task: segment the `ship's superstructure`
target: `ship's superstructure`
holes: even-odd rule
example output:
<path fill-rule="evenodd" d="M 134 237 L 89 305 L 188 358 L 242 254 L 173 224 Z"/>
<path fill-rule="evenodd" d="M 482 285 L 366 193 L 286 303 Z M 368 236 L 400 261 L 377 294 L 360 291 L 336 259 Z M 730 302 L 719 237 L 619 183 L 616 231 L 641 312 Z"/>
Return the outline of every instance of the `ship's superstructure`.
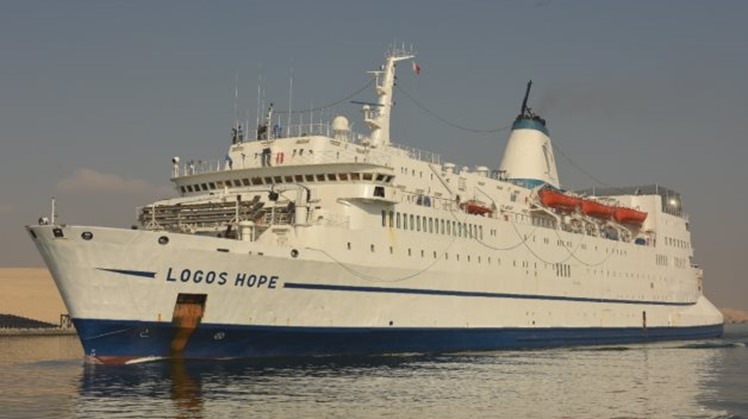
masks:
<path fill-rule="evenodd" d="M 363 105 L 364 121 L 370 132 L 365 135 L 353 132 L 347 119 L 338 115 L 331 124 L 273 125 L 272 107 L 251 140 L 236 132 L 225 158 L 217 161 L 173 161 L 172 177 L 180 196 L 141 207 L 138 230 L 50 224 L 28 227 L 59 288 L 89 358 L 102 363 L 166 357 L 221 357 L 471 350 L 704 338 L 722 334 L 722 316 L 702 294 L 702 271 L 693 263 L 689 224 L 678 193 L 658 186 L 572 192 L 561 190 L 547 123 L 527 107 L 530 84 L 498 169 L 458 167 L 431 153 L 392 143 L 389 132 L 396 64 L 414 57 L 409 51 L 392 49 L 380 70 L 372 72 L 377 102 Z"/>

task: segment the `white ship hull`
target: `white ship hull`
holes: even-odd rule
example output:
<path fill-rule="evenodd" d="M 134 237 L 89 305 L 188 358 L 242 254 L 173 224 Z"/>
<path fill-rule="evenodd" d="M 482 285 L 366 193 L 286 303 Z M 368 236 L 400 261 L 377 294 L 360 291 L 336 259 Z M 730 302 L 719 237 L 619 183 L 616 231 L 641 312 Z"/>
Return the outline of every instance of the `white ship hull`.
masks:
<path fill-rule="evenodd" d="M 180 328 L 172 322 L 178 294 L 206 295 L 204 314 L 179 356 L 191 358 L 316 355 L 424 351 L 448 351 L 636 342 L 717 337 L 722 334 L 722 316 L 700 293 L 665 299 L 654 292 L 624 295 L 616 293 L 613 279 L 577 277 L 575 287 L 543 273 L 550 269 L 538 269 L 537 277 L 511 265 L 511 252 L 502 264 L 475 274 L 461 274 L 459 268 L 442 259 L 424 273 L 419 265 L 410 270 L 332 260 L 328 252 L 300 248 L 296 257 L 291 256 L 292 247 L 269 248 L 260 244 L 170 233 L 168 245 L 159 245 L 160 232 L 76 226 L 30 226 L 78 331 L 87 356 L 101 362 L 125 362 L 132 359 L 170 357 Z M 598 281 L 598 287 L 585 286 L 584 281 Z M 94 236 L 89 240 L 80 239 L 84 231 Z M 53 229 L 59 228 L 63 237 L 54 238 Z"/>

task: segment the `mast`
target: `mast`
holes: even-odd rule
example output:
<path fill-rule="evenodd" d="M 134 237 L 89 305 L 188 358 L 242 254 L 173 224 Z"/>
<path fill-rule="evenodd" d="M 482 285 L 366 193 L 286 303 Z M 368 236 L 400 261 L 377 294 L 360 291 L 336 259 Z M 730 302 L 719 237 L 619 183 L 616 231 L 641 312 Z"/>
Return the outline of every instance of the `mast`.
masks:
<path fill-rule="evenodd" d="M 385 56 L 386 60 L 384 65 L 380 70 L 367 72 L 374 75 L 375 79 L 375 91 L 378 96 L 376 104 L 367 104 L 363 106 L 364 121 L 368 126 L 370 130 L 370 141 L 372 146 L 386 145 L 390 143 L 390 121 L 393 102 L 392 98 L 395 81 L 396 62 L 413 59 L 415 56 L 411 49 L 407 51 L 404 46 L 400 48 L 393 46 Z"/>
<path fill-rule="evenodd" d="M 529 96 L 530 91 L 532 84 L 532 80 L 529 80 L 527 84 L 526 90 L 522 104 L 522 107 L 519 115 L 523 117 L 527 117 L 528 115 L 529 108 L 527 107 L 527 103 Z"/>

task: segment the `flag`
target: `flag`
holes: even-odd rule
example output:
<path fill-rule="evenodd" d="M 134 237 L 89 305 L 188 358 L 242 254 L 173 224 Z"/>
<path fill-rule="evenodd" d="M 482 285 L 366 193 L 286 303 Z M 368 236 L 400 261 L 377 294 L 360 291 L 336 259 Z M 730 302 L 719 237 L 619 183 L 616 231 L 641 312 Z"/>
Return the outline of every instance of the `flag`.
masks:
<path fill-rule="evenodd" d="M 414 61 L 412 63 L 412 68 L 414 73 L 418 75 L 419 73 L 420 75 L 421 70 L 420 66 Z"/>

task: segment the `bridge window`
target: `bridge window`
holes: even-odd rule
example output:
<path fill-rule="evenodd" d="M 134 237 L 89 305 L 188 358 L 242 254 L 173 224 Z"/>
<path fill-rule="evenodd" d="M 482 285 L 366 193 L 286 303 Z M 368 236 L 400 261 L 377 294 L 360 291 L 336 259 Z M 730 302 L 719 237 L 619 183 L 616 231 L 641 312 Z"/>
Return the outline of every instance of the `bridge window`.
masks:
<path fill-rule="evenodd" d="M 337 180 L 336 175 L 337 174 L 327 174 L 327 177 L 329 181 L 335 181 Z"/>
<path fill-rule="evenodd" d="M 342 173 L 338 175 L 340 180 L 343 181 L 347 181 L 348 179 L 348 174 L 344 173 Z"/>
<path fill-rule="evenodd" d="M 373 177 L 372 173 L 364 173 L 363 176 L 363 180 L 371 181 L 373 178 Z"/>
<path fill-rule="evenodd" d="M 380 197 L 384 198 L 385 196 L 385 192 L 384 187 L 380 186 L 375 186 L 374 191 L 374 196 L 376 197 Z"/>

